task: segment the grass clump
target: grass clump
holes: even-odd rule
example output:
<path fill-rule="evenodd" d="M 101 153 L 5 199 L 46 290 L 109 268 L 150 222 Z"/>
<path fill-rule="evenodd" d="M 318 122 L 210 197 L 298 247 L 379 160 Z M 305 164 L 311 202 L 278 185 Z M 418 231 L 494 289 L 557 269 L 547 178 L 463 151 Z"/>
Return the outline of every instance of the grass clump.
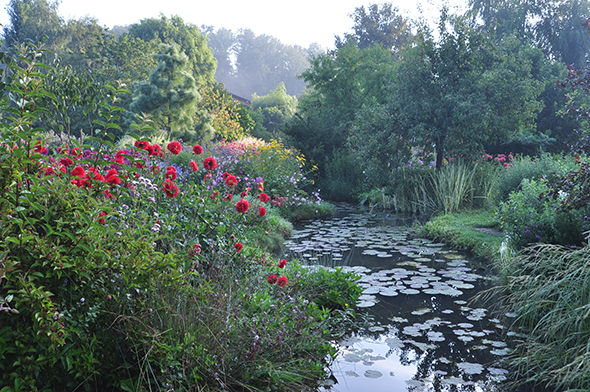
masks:
<path fill-rule="evenodd" d="M 514 312 L 518 315 L 514 325 L 524 329 L 525 335 L 521 341 L 516 354 L 509 361 L 515 368 L 517 379 L 533 383 L 538 383 L 566 390 L 590 390 L 590 357 L 588 353 L 588 344 L 590 336 L 590 246 L 585 246 L 578 249 L 571 249 L 556 245 L 540 244 L 524 249 L 518 257 L 504 261 L 502 265 L 506 280 L 500 289 L 505 294 L 504 301 L 505 310 Z"/>

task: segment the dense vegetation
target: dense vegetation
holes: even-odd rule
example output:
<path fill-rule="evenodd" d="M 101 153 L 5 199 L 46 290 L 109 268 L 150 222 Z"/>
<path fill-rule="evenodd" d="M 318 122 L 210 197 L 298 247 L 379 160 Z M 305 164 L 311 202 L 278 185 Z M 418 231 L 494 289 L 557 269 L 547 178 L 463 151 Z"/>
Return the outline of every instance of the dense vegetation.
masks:
<path fill-rule="evenodd" d="M 588 391 L 588 252 L 589 208 L 588 70 L 590 3 L 586 1 L 471 1 L 467 13 L 455 16 L 443 7 L 437 29 L 405 17 L 389 3 L 354 9 L 352 30 L 337 38 L 334 49 L 288 47 L 271 37 L 187 24 L 179 16 L 154 18 L 109 31 L 92 19 L 64 21 L 58 14 L 58 3 L 45 0 L 11 0 L 8 9 L 11 23 L 4 28 L 0 178 L 0 283 L 2 290 L 0 321 L 0 365 L 4 390 L 44 390 L 238 389 L 301 390 L 321 379 L 335 322 L 351 317 L 350 306 L 360 293 L 352 275 L 308 272 L 294 261 L 278 261 L 268 255 L 291 230 L 287 219 L 304 219 L 331 211 L 318 192 L 329 199 L 356 201 L 397 211 L 442 216 L 424 230 L 493 259 L 504 295 L 504 306 L 518 315 L 514 326 L 526 334 L 511 361 L 516 380 Z M 476 221 L 499 236 L 471 235 Z M 253 99 L 251 108 L 240 105 L 229 92 Z M 29 44 L 44 36 L 41 47 Z"/>

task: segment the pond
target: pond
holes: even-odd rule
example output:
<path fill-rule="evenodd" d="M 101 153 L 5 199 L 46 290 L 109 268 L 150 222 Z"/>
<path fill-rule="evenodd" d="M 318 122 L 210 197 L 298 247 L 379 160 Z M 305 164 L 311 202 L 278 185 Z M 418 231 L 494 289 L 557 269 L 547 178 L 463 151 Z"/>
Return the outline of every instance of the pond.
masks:
<path fill-rule="evenodd" d="M 499 362 L 511 351 L 505 339 L 518 334 L 507 330 L 512 314 L 502 315 L 503 320 L 498 319 L 484 304 L 473 299 L 474 295 L 490 287 L 492 283 L 483 266 L 445 245 L 413 236 L 411 226 L 415 218 L 395 215 L 377 216 L 340 207 L 341 214 L 330 220 L 308 222 L 297 228 L 285 245 L 290 256 L 299 259 L 312 268 L 331 268 L 338 267 L 355 272 L 361 276 L 360 283 L 365 289 L 358 305 L 358 312 L 367 311 L 371 320 L 365 328 L 337 344 L 339 352 L 330 369 L 332 374 L 321 390 L 334 392 L 357 391 L 506 391 L 503 381 L 507 380 L 508 372 Z"/>

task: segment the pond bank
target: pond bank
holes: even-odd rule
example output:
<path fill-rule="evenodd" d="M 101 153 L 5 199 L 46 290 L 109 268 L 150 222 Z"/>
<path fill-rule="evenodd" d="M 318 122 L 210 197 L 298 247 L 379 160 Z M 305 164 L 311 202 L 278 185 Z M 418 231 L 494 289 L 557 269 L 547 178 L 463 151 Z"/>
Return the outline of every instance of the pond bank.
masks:
<path fill-rule="evenodd" d="M 498 261 L 500 257 L 500 252 L 505 236 L 499 229 L 494 211 L 476 210 L 478 211 L 468 211 L 436 216 L 426 222 L 420 230 L 420 235 L 434 240 L 446 243 L 457 249 L 470 252 L 476 257 L 482 260 L 490 262 Z"/>

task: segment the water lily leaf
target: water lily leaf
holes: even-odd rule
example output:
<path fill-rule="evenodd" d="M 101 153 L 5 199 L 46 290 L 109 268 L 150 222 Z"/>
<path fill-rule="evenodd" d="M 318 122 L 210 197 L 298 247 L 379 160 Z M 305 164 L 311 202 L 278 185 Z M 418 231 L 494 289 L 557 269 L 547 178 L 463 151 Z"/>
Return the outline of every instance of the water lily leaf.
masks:
<path fill-rule="evenodd" d="M 384 375 L 380 372 L 375 370 L 366 370 L 364 374 L 365 377 L 370 378 L 379 378 L 383 376 Z"/>

